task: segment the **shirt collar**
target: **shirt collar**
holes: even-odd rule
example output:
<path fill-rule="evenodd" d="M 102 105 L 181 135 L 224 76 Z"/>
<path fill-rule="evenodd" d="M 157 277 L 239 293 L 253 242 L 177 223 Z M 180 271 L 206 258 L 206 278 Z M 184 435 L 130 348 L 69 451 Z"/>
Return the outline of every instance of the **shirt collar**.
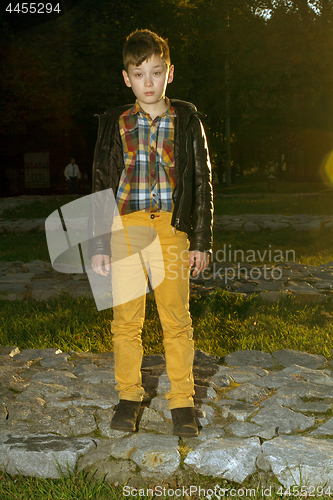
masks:
<path fill-rule="evenodd" d="M 171 116 L 176 117 L 176 113 L 171 103 L 170 99 L 168 99 L 165 95 L 165 101 L 167 105 L 167 108 L 163 114 L 159 116 L 161 118 L 167 116 Z M 150 119 L 150 118 L 149 114 L 144 111 L 139 104 L 137 100 L 136 101 L 132 109 L 131 109 L 129 114 L 134 115 L 135 115 L 141 112 L 143 115 Z"/>

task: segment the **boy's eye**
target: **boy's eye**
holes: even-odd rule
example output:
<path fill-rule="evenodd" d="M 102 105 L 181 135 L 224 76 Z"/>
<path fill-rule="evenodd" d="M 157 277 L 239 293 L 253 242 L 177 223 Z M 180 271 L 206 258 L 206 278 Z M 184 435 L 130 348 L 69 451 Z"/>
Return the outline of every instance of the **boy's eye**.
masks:
<path fill-rule="evenodd" d="M 143 75 L 138 73 L 134 75 L 136 76 L 134 77 L 139 77 Z"/>
<path fill-rule="evenodd" d="M 158 75 L 162 72 L 157 71 L 159 72 L 156 72 L 153 74 Z"/>

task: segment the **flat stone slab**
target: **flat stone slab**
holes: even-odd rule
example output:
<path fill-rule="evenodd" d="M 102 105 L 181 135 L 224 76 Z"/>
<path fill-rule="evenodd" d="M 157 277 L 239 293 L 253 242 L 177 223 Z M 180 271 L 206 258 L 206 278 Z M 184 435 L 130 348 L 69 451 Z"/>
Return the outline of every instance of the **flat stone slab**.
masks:
<path fill-rule="evenodd" d="M 199 411 L 199 419 L 198 417 L 201 426 L 204 427 L 208 425 L 212 424 L 213 421 L 215 416 L 215 412 L 213 408 L 210 406 L 206 404 L 202 404 Z"/>
<path fill-rule="evenodd" d="M 320 220 L 315 220 L 306 223 L 292 224 L 292 228 L 296 230 L 297 231 L 306 231 L 319 230 L 321 227 L 321 220 L 319 219 Z"/>
<path fill-rule="evenodd" d="M 292 382 L 294 379 L 292 375 L 290 374 L 285 374 L 281 372 L 279 373 L 270 374 L 261 378 L 254 383 L 260 387 L 265 387 L 271 389 L 275 389 Z"/>
<path fill-rule="evenodd" d="M 272 471 L 279 481 L 286 487 L 297 485 L 309 488 L 324 485 L 333 487 L 333 444 L 330 439 L 329 441 L 299 436 L 282 436 L 263 443 L 262 448 L 265 459 L 271 464 Z"/>
<path fill-rule="evenodd" d="M 260 387 L 256 385 L 249 383 L 245 383 L 245 384 L 230 390 L 227 393 L 227 397 L 234 399 L 243 400 L 249 403 L 255 403 L 260 401 L 265 398 L 269 395 L 269 390 L 265 387 Z"/>
<path fill-rule="evenodd" d="M 301 378 L 307 381 L 315 384 L 319 384 L 327 386 L 333 386 L 333 380 L 332 371 L 328 369 L 321 370 L 308 368 L 303 366 L 296 365 L 292 365 L 279 372 L 282 374 L 288 374 L 292 375 L 296 380 Z"/>
<path fill-rule="evenodd" d="M 17 436 L 13 435 L 5 436 L 0 436 L 0 467 L 11 475 L 15 475 L 19 473 L 26 476 L 34 476 L 44 478 L 56 478 L 60 477 L 59 469 L 66 474 L 68 469 L 72 472 L 79 457 L 96 447 L 98 441 L 91 438 L 71 438 L 47 434 L 32 434 L 28 436 Z"/>
<path fill-rule="evenodd" d="M 20 352 L 20 350 L 15 346 L 0 346 L 0 357 L 3 356 L 7 356 L 12 357 Z"/>
<path fill-rule="evenodd" d="M 132 435 L 128 438 L 124 438 L 120 441 L 113 443 L 110 448 L 110 453 L 114 458 L 127 459 L 131 459 L 147 474 L 159 474 L 166 477 L 173 473 L 179 466 L 181 457 L 179 452 L 178 439 L 176 436 L 165 436 L 153 434 L 139 434 Z"/>
<path fill-rule="evenodd" d="M 31 381 L 40 382 L 47 384 L 53 384 L 66 385 L 73 382 L 78 380 L 76 376 L 72 373 L 63 370 L 61 371 L 50 369 L 37 374 L 36 374 L 31 377 Z"/>
<path fill-rule="evenodd" d="M 251 420 L 257 424 L 267 427 L 269 426 L 273 426 L 278 429 L 278 433 L 289 434 L 293 432 L 303 431 L 315 425 L 315 417 L 308 417 L 284 407 L 269 407 L 261 410 Z"/>
<path fill-rule="evenodd" d="M 304 403 L 299 395 L 295 394 L 286 395 L 274 394 L 274 395 L 262 402 L 261 401 L 260 407 L 266 407 L 264 408 L 274 407 L 278 407 L 280 406 L 288 408 L 297 410 L 297 407 L 301 407 L 311 403 Z M 319 405 L 324 404 L 316 402 L 315 405 Z M 302 411 L 301 409 L 297 411 Z"/>
<path fill-rule="evenodd" d="M 73 374 L 80 379 L 80 381 L 92 384 L 109 383 L 116 385 L 116 380 L 114 375 L 114 371 L 109 369 L 107 370 L 99 368 L 94 364 L 89 365 L 83 365 L 75 367 L 72 371 Z"/>
<path fill-rule="evenodd" d="M 296 380 L 288 385 L 283 385 L 277 389 L 276 393 L 280 395 L 290 396 L 295 394 L 301 397 L 312 398 L 318 398 L 323 399 L 328 398 L 333 399 L 333 389 L 332 387 L 319 384 L 314 384 L 306 381 L 300 380 Z"/>
<path fill-rule="evenodd" d="M 238 401 L 225 399 L 216 402 L 216 405 L 221 408 L 222 416 L 226 418 L 231 415 L 238 421 L 244 421 L 254 413 L 258 410 L 258 407 L 252 404 L 246 403 L 242 401 Z"/>
<path fill-rule="evenodd" d="M 262 368 L 271 368 L 275 366 L 275 362 L 269 353 L 264 352 L 260 351 L 245 350 L 241 351 L 236 351 L 224 357 L 224 361 L 230 366 L 252 366 Z"/>
<path fill-rule="evenodd" d="M 244 224 L 244 230 L 248 232 L 256 231 L 260 231 L 260 226 L 257 224 L 253 223 L 249 221 Z"/>
<path fill-rule="evenodd" d="M 333 436 L 333 418 L 328 419 L 323 425 L 320 426 L 316 429 L 310 433 L 310 435 L 317 436 Z"/>
<path fill-rule="evenodd" d="M 274 426 L 264 427 L 248 422 L 235 422 L 225 427 L 225 431 L 230 431 L 236 436 L 240 438 L 246 438 L 254 436 L 260 437 L 264 439 L 270 439 L 276 436 L 276 429 Z"/>
<path fill-rule="evenodd" d="M 301 402 L 303 403 L 296 404 L 291 406 L 290 409 L 291 409 L 298 412 L 304 413 L 308 413 L 321 414 L 331 410 L 333 406 L 332 404 L 327 404 L 320 402 Z"/>
<path fill-rule="evenodd" d="M 272 355 L 280 365 L 287 367 L 291 365 L 298 365 L 303 366 L 314 369 L 325 365 L 327 361 L 324 356 L 307 353 L 289 349 L 284 349 L 279 351 L 273 352 Z"/>
<path fill-rule="evenodd" d="M 247 368 L 246 367 L 242 368 L 233 368 L 222 366 L 219 367 L 219 372 L 215 374 L 212 380 L 218 380 L 222 376 L 226 375 L 231 377 L 236 383 L 242 383 L 260 379 L 263 376 L 268 374 L 268 371 L 258 368 L 253 367 Z"/>
<path fill-rule="evenodd" d="M 185 460 L 185 464 L 189 465 L 198 473 L 205 475 L 210 475 L 223 478 L 240 483 L 246 479 L 250 475 L 254 473 L 256 469 L 256 460 L 261 451 L 259 438 L 255 437 L 249 439 L 227 438 L 213 438 L 201 444 L 194 450 L 189 452 Z"/>
<path fill-rule="evenodd" d="M 93 472 L 96 479 L 103 479 L 110 484 L 115 483 L 126 484 L 131 477 L 135 476 L 137 465 L 131 460 L 110 460 L 110 440 L 101 440 L 101 441 L 97 448 L 92 450 L 85 455 L 79 458 L 77 465 L 79 471 L 84 470 Z"/>
<path fill-rule="evenodd" d="M 225 435 L 225 430 L 222 428 L 214 427 L 210 427 L 212 428 L 204 428 L 200 430 L 199 435 L 198 437 L 194 438 L 195 440 L 202 441 L 206 441 L 209 439 L 215 438 L 219 438 Z"/>
<path fill-rule="evenodd" d="M 37 360 L 41 358 L 49 356 L 53 356 L 57 354 L 61 354 L 62 352 L 61 350 L 53 348 L 47 348 L 43 349 L 25 349 L 18 353 L 13 356 L 13 359 L 19 361 L 30 361 Z"/>

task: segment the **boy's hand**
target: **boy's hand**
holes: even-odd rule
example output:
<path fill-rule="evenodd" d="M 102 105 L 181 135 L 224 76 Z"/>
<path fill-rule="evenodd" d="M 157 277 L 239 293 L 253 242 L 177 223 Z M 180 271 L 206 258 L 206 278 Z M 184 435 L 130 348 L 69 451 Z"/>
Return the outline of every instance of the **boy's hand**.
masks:
<path fill-rule="evenodd" d="M 191 268 L 195 263 L 195 267 L 192 273 L 193 277 L 197 275 L 208 267 L 209 264 L 210 254 L 205 252 L 195 251 L 190 251 L 189 256 L 189 263 Z"/>
<path fill-rule="evenodd" d="M 110 257 L 107 255 L 94 255 L 91 260 L 91 264 L 92 268 L 96 273 L 101 275 L 102 276 L 107 276 L 110 270 Z M 103 267 L 103 263 L 104 265 L 104 270 Z"/>

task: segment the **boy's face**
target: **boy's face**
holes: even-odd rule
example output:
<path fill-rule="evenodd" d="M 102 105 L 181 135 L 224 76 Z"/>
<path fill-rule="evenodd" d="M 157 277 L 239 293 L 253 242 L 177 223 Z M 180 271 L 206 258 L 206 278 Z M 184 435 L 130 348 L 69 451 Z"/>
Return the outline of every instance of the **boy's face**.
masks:
<path fill-rule="evenodd" d="M 141 107 L 146 111 L 153 108 L 164 99 L 167 84 L 172 82 L 173 78 L 174 68 L 172 64 L 168 69 L 166 62 L 161 57 L 154 54 L 150 58 L 146 60 L 139 66 L 137 66 L 130 64 L 127 72 L 123 70 L 123 75 L 125 83 L 128 87 L 131 87 Z"/>

